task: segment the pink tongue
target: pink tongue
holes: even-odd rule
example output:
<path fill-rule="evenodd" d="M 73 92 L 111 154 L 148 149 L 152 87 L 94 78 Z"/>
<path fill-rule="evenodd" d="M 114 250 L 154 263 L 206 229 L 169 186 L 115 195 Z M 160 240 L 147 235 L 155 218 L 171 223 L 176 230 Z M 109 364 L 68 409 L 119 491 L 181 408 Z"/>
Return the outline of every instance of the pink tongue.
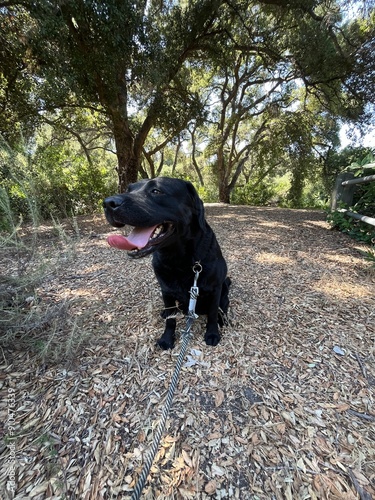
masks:
<path fill-rule="evenodd" d="M 111 235 L 106 239 L 109 245 L 118 249 L 125 250 L 131 250 L 144 248 L 147 244 L 153 232 L 158 225 L 148 228 L 134 228 L 128 236 L 127 238 L 121 235 Z"/>

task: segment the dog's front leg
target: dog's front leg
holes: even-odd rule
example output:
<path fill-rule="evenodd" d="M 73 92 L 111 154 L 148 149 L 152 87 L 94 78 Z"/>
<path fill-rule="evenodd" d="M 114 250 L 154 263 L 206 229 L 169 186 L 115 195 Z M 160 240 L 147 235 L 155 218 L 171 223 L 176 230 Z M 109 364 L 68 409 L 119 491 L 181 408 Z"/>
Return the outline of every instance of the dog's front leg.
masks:
<path fill-rule="evenodd" d="M 157 340 L 157 344 L 164 350 L 171 349 L 174 347 L 175 339 L 176 319 L 175 317 L 178 311 L 174 297 L 167 295 L 163 293 L 163 299 L 165 307 L 161 314 L 162 318 L 166 319 L 165 329 L 163 335 Z"/>
<path fill-rule="evenodd" d="M 157 340 L 157 344 L 164 350 L 171 349 L 174 347 L 175 339 L 176 319 L 174 318 L 170 318 L 166 320 L 166 322 L 165 329 L 163 335 Z"/>
<path fill-rule="evenodd" d="M 218 321 L 219 299 L 221 298 L 218 296 L 214 296 L 209 304 L 207 315 L 207 322 L 205 336 L 205 340 L 206 344 L 212 346 L 216 346 L 219 342 L 221 337 L 219 332 Z"/>

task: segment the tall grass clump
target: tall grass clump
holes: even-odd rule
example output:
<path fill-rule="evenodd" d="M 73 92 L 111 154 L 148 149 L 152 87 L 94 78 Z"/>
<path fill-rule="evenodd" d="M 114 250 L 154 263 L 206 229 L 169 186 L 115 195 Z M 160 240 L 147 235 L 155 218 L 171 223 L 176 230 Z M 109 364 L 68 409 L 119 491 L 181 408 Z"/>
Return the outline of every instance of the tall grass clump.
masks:
<path fill-rule="evenodd" d="M 32 169 L 27 152 L 13 149 L 2 140 L 0 146 L 0 312 L 0 345 L 8 352 L 23 348 L 39 354 L 41 358 L 57 360 L 62 356 L 67 357 L 76 351 L 77 347 L 83 340 L 82 335 L 77 335 L 77 326 L 70 313 L 72 302 L 66 300 L 42 301 L 39 291 L 45 282 L 53 277 L 62 266 L 69 265 L 74 257 L 77 232 L 74 237 L 69 236 L 58 221 L 54 220 L 54 238 L 46 240 L 45 229 L 41 224 L 41 216 L 31 173 Z"/>

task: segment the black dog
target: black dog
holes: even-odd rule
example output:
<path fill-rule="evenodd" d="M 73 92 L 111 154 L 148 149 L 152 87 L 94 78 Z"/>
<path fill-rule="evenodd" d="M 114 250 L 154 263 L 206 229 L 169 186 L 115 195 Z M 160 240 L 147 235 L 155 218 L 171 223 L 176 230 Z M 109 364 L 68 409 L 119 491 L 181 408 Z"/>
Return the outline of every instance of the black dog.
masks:
<path fill-rule="evenodd" d="M 192 184 L 182 180 L 170 178 L 157 178 L 150 180 L 144 180 L 130 185 L 127 192 L 107 198 L 103 203 L 107 220 L 113 227 L 134 226 L 128 237 L 117 235 L 110 236 L 107 241 L 111 246 L 128 251 L 128 255 L 133 258 L 140 258 L 153 253 L 153 267 L 162 292 L 165 308 L 161 315 L 166 321 L 165 331 L 158 341 L 159 346 L 163 349 L 173 348 L 175 339 L 176 313 L 181 309 L 185 315 L 188 311 L 189 292 L 194 280 L 193 266 L 196 262 L 200 263 L 202 270 L 198 280 L 199 295 L 196 310 L 197 314 L 207 315 L 207 323 L 205 339 L 207 345 L 216 346 L 220 340 L 218 325 L 223 326 L 229 304 L 228 294 L 230 281 L 227 275 L 227 267 L 214 233 L 206 221 L 203 204 Z"/>

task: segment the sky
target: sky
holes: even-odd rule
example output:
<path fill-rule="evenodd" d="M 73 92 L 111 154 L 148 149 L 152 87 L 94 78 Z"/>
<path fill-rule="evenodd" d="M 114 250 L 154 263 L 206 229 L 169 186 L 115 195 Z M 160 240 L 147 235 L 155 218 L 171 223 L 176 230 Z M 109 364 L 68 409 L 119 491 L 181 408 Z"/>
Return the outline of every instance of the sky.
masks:
<path fill-rule="evenodd" d="M 349 138 L 347 134 L 349 129 L 348 125 L 343 125 L 340 132 L 341 149 L 351 145 L 354 146 L 359 146 L 370 147 L 375 149 L 375 128 L 371 131 L 364 135 L 362 135 L 358 128 L 354 132 L 357 139 L 353 141 L 353 138 Z"/>

